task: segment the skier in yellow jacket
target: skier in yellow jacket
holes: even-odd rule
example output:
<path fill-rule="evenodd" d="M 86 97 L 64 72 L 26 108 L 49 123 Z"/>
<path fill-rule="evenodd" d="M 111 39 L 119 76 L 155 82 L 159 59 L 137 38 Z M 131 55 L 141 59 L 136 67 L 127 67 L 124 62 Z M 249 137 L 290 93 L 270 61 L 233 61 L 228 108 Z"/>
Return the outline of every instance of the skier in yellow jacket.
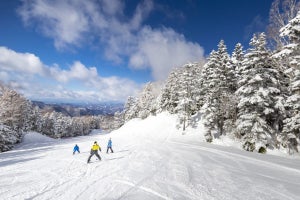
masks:
<path fill-rule="evenodd" d="M 98 153 L 98 149 L 99 150 L 101 151 L 101 147 L 98 145 L 96 141 L 95 141 L 91 149 L 90 155 L 88 159 L 87 163 L 89 163 L 92 156 L 95 155 L 97 156 L 100 161 L 101 159 L 101 158 Z"/>

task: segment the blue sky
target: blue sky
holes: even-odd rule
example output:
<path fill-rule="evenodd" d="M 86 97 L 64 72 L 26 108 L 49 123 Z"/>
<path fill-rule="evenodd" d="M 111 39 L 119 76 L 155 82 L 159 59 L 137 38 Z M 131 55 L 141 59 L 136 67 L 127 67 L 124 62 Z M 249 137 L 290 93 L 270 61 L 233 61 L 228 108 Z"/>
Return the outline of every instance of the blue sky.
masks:
<path fill-rule="evenodd" d="M 212 49 L 216 49 L 219 41 L 224 39 L 230 54 L 236 43 L 241 42 L 246 48 L 253 33 L 265 31 L 268 21 L 268 15 L 272 0 L 156 0 L 147 0 L 141 1 L 131 0 L 40 0 L 5 0 L 0 2 L 0 80 L 19 91 L 31 100 L 77 102 L 125 101 L 129 95 L 134 95 L 146 83 L 150 81 L 164 81 L 171 69 L 186 63 L 199 61 L 205 59 Z"/>

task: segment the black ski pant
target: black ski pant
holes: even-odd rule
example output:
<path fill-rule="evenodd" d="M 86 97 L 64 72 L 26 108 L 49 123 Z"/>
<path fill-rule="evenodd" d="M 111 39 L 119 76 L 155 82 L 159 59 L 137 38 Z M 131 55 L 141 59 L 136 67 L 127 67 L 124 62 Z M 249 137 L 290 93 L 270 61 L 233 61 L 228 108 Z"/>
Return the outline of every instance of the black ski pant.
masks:
<path fill-rule="evenodd" d="M 93 155 L 97 155 L 96 156 L 100 161 L 101 159 L 101 158 L 99 154 L 98 155 L 98 150 L 91 150 L 90 156 L 89 156 L 88 161 L 89 163 L 91 158 Z"/>
<path fill-rule="evenodd" d="M 112 154 L 113 153 L 114 153 L 112 149 L 112 147 L 107 147 L 107 152 L 106 152 L 107 154 L 110 148 Z"/>

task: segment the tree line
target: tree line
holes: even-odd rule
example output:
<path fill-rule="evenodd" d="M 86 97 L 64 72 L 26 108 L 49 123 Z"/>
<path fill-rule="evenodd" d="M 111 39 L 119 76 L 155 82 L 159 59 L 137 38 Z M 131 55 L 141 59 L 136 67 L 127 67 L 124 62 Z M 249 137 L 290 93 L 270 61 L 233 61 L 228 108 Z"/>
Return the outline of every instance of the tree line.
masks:
<path fill-rule="evenodd" d="M 17 92 L 1 84 L 0 87 L 0 153 L 11 149 L 17 143 L 21 141 L 24 134 L 29 131 L 34 131 L 39 132 L 53 138 L 62 138 L 67 137 L 80 136 L 89 134 L 92 129 L 113 129 L 119 126 L 118 124 L 114 124 L 114 117 L 98 115 L 99 116 L 89 116 L 71 117 L 55 111 L 49 112 L 45 112 L 32 104 L 33 103 Z"/>

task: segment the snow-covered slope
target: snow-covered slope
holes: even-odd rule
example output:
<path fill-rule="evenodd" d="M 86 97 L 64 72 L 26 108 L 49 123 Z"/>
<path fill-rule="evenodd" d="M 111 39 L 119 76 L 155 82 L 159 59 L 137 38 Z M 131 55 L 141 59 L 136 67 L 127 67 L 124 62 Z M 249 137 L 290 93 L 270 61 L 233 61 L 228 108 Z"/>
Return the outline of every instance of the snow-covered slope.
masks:
<path fill-rule="evenodd" d="M 235 148 L 204 143 L 201 131 L 201 126 L 186 131 L 184 135 L 176 127 L 176 117 L 163 112 L 157 116 L 141 120 L 136 119 L 132 120 L 119 129 L 109 134 L 94 133 L 89 136 L 58 140 L 53 140 L 31 133 L 15 150 L 0 154 L 0 199 L 63 199 L 80 199 L 84 200 L 99 199 L 183 199 L 246 199 L 299 199 L 300 193 L 300 158 L 290 158 L 246 152 Z M 98 161 L 94 156 L 90 164 L 86 163 L 90 148 L 94 141 L 98 141 L 102 149 L 102 161 Z M 111 136 L 115 153 L 106 155 L 106 142 Z M 72 155 L 72 149 L 75 144 L 79 145 L 81 153 Z"/>

